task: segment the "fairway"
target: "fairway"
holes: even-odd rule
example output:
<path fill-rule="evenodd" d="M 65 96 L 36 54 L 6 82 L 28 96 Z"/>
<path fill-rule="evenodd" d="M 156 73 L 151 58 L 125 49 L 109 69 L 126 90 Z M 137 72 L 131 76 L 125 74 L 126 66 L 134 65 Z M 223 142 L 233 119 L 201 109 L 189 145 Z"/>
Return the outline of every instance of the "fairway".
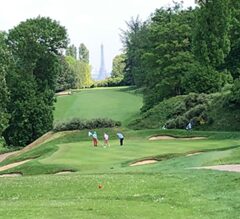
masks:
<path fill-rule="evenodd" d="M 139 114 L 139 111 L 142 105 L 142 97 L 132 94 L 134 93 L 126 92 L 130 88 L 125 87 L 121 88 L 102 88 L 90 89 L 82 90 L 69 96 L 60 96 L 57 98 L 56 109 L 54 115 L 55 121 L 61 121 L 68 120 L 72 118 L 90 119 L 95 118 L 109 118 L 117 121 L 121 121 L 124 125 L 128 123 L 130 119 L 132 119 Z"/>
<path fill-rule="evenodd" d="M 4 207 L 0 209 L 0 218 L 18 219 L 33 218 L 68 218 L 105 219 L 110 218 L 131 219 L 148 218 L 213 219 L 238 218 L 240 211 L 239 173 L 194 168 L 223 164 L 239 164 L 240 150 L 240 134 L 236 132 L 212 132 L 177 130 L 131 130 L 127 128 L 127 122 L 136 115 L 142 102 L 141 97 L 129 92 L 127 88 L 110 88 L 108 89 L 98 89 L 84 90 L 72 95 L 59 97 L 56 104 L 55 119 L 63 121 L 77 116 L 83 118 L 106 117 L 122 121 L 124 126 L 117 128 L 96 129 L 99 137 L 99 147 L 92 147 L 92 139 L 88 137 L 88 130 L 80 130 L 50 134 L 51 138 L 44 142 L 7 159 L 0 163 L 0 168 L 7 165 L 22 161 L 22 164 L 0 172 L 0 174 L 16 174 L 21 176 L 15 177 L 0 177 L 1 195 L 0 204 Z M 120 146 L 116 134 L 119 130 L 125 135 L 124 146 Z M 103 135 L 105 131 L 110 137 L 110 147 L 103 147 Z M 153 164 L 130 166 L 136 162 L 150 159 L 156 161 Z M 120 110 L 117 108 L 124 103 L 126 107 Z"/>
<path fill-rule="evenodd" d="M 13 0 L 2 2 L 0 38 L 0 219 L 240 219 L 240 36 L 240 0 L 150 0 L 146 3 L 139 1 L 48 1 Z"/>

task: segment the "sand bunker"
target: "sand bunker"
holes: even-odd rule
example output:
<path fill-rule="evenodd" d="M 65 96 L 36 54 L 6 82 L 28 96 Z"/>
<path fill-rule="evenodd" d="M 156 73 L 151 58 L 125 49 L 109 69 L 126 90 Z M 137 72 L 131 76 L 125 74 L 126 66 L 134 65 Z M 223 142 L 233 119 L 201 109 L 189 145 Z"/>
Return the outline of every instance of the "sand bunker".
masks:
<path fill-rule="evenodd" d="M 74 173 L 74 171 L 67 170 L 65 171 L 61 171 L 54 174 L 56 175 L 62 175 L 67 174 Z"/>
<path fill-rule="evenodd" d="M 73 93 L 70 91 L 64 91 L 56 93 L 56 96 L 62 96 L 67 95 L 71 95 Z"/>
<path fill-rule="evenodd" d="M 18 177 L 23 175 L 19 173 L 10 173 L 8 174 L 4 174 L 0 175 L 0 177 Z"/>
<path fill-rule="evenodd" d="M 136 166 L 141 165 L 150 164 L 158 162 L 157 160 L 149 159 L 150 160 L 145 160 L 134 163 L 129 166 Z"/>
<path fill-rule="evenodd" d="M 216 170 L 223 171 L 236 172 L 240 172 L 240 164 L 234 164 L 236 165 L 231 164 L 233 165 L 219 165 L 213 166 L 197 167 L 193 169 L 207 169 Z"/>
<path fill-rule="evenodd" d="M 178 138 L 170 136 L 154 136 L 152 137 L 151 137 L 148 139 L 152 141 L 153 140 L 199 140 L 206 139 L 206 137 L 192 137 Z"/>
<path fill-rule="evenodd" d="M 0 171 L 2 171 L 7 170 L 12 168 L 23 164 L 28 162 L 29 161 L 33 159 L 29 159 L 27 160 L 26 160 L 18 162 L 13 163 L 0 167 Z"/>
<path fill-rule="evenodd" d="M 203 153 L 201 152 L 194 152 L 196 153 L 191 153 L 186 155 L 187 157 L 196 155 L 201 154 Z"/>

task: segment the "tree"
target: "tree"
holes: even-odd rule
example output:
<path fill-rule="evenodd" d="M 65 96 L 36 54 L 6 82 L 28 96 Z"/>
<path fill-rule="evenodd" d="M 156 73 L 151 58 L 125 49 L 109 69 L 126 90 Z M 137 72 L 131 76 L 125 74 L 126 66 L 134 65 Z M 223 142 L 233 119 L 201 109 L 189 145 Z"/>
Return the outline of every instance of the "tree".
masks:
<path fill-rule="evenodd" d="M 56 91 L 61 91 L 69 89 L 74 89 L 76 86 L 77 81 L 76 80 L 76 76 L 74 72 L 70 67 L 66 60 L 66 58 L 62 56 L 62 57 L 59 58 L 60 65 L 58 74 L 57 79 Z"/>
<path fill-rule="evenodd" d="M 137 16 L 137 18 L 133 18 L 128 22 L 126 22 L 127 26 L 127 30 L 123 31 L 122 32 L 121 39 L 123 44 L 124 50 L 125 56 L 126 54 L 125 64 L 125 68 L 124 83 L 128 85 L 135 85 L 139 87 L 140 87 L 144 84 L 144 80 L 141 78 L 144 77 L 144 70 L 141 59 L 144 51 L 145 51 L 144 48 L 147 44 L 146 38 L 147 28 L 147 24 L 143 23 Z"/>
<path fill-rule="evenodd" d="M 233 86 L 231 90 L 231 93 L 229 94 L 228 101 L 229 103 L 237 108 L 239 108 L 240 106 L 240 77 L 238 80 L 237 78 L 234 82 Z"/>
<path fill-rule="evenodd" d="M 52 128 L 53 122 L 54 97 L 56 86 L 57 73 L 60 66 L 59 63 L 59 56 L 61 55 L 61 51 L 66 48 L 68 42 L 67 37 L 66 29 L 57 22 L 50 19 L 51 18 L 38 17 L 34 19 L 28 19 L 9 31 L 8 40 L 8 45 L 13 55 L 15 62 L 14 70 L 9 74 L 7 76 L 7 82 L 10 92 L 10 102 L 8 106 L 8 111 L 11 115 L 9 126 L 4 132 L 4 136 L 8 144 L 22 146 L 31 142 Z"/>
<path fill-rule="evenodd" d="M 5 129 L 7 126 L 9 117 L 7 111 L 7 104 L 9 100 L 9 95 L 6 83 L 6 79 L 5 79 L 7 72 L 8 74 L 10 63 L 10 55 L 5 42 L 6 34 L 0 32 L 0 138 L 2 134 L 2 133 Z"/>
<path fill-rule="evenodd" d="M 91 78 L 91 71 L 89 64 L 79 60 L 74 59 L 72 56 L 66 56 L 66 62 L 68 63 L 69 67 L 74 74 L 75 80 L 75 84 L 74 88 L 78 89 L 91 86 L 92 83 Z"/>
<path fill-rule="evenodd" d="M 112 70 L 111 77 L 115 78 L 120 77 L 122 77 L 123 79 L 124 74 L 124 70 L 126 66 L 125 63 L 125 54 L 121 54 L 116 56 L 115 56 L 113 60 L 112 66 Z"/>
<path fill-rule="evenodd" d="M 82 43 L 81 43 L 79 47 L 79 60 L 85 62 L 85 63 L 89 63 L 89 51 L 86 46 Z"/>
<path fill-rule="evenodd" d="M 240 5 L 240 1 L 232 0 L 230 0 L 229 7 L 230 5 L 231 16 L 230 29 L 229 34 L 231 45 L 231 49 L 227 57 L 226 58 L 225 63 L 223 66 L 223 68 L 227 68 L 231 73 L 234 79 L 236 79 L 240 77 L 240 55 L 239 57 L 240 51 Z"/>
<path fill-rule="evenodd" d="M 164 9 L 160 9 L 156 11 L 151 20 L 149 27 L 149 41 L 153 43 L 145 53 L 143 61 L 145 64 L 147 71 L 146 79 L 145 80 L 146 88 L 144 92 L 144 105 L 142 109 L 143 111 L 147 110 L 164 99 L 174 96 L 184 94 L 185 92 L 182 82 L 185 75 L 189 72 L 191 72 L 191 68 L 195 63 L 194 57 L 191 51 L 191 35 L 193 16 L 193 12 L 191 9 L 187 10 L 181 10 L 180 6 L 176 5 L 174 8 Z"/>
<path fill-rule="evenodd" d="M 230 15 L 231 17 L 229 6 L 229 0 L 208 0 L 204 1 L 199 1 L 201 7 L 196 11 L 196 21 L 194 30 L 193 35 L 193 50 L 196 57 L 199 62 L 204 65 L 208 65 L 217 68 L 224 63 L 225 58 L 228 54 L 230 50 L 229 30 L 230 24 Z"/>
<path fill-rule="evenodd" d="M 66 56 L 71 56 L 75 58 L 76 60 L 77 58 L 77 50 L 76 46 L 72 44 L 72 45 L 69 46 L 66 50 Z"/>

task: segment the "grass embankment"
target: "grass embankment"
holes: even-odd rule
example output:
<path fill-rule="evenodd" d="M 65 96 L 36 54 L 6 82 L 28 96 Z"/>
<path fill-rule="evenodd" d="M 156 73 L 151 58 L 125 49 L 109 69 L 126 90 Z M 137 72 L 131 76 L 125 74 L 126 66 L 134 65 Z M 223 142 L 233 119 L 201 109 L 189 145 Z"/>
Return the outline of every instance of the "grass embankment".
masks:
<path fill-rule="evenodd" d="M 230 131 L 240 131 L 240 109 L 235 106 L 230 106 L 226 99 L 227 94 L 223 93 L 216 93 L 214 94 L 191 94 L 187 95 L 177 96 L 164 100 L 152 108 L 145 112 L 141 114 L 138 118 L 134 120 L 130 123 L 130 127 L 135 129 L 150 128 L 160 128 L 165 125 L 170 128 L 185 128 L 189 121 L 193 121 L 194 129 L 203 130 Z"/>

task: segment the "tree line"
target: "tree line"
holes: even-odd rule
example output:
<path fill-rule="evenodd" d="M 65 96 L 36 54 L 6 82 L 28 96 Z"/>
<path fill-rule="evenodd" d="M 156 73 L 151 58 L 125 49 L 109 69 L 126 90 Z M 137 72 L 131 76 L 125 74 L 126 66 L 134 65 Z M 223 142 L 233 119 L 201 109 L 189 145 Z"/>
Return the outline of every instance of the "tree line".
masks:
<path fill-rule="evenodd" d="M 8 145 L 23 146 L 33 141 L 53 128 L 53 114 L 55 98 L 55 92 L 71 88 L 79 88 L 86 87 L 91 85 L 89 58 L 89 52 L 84 44 L 80 44 L 79 49 L 79 57 L 76 56 L 76 48 L 73 46 L 68 47 L 69 42 L 66 29 L 56 21 L 46 17 L 39 17 L 22 22 L 7 32 L 0 32 L 0 138 L 2 135 Z M 66 55 L 63 54 L 66 50 Z"/>
<path fill-rule="evenodd" d="M 161 8 L 156 10 L 147 21 L 142 21 L 138 18 L 132 18 L 127 24 L 127 29 L 122 32 L 123 51 L 125 67 L 123 73 L 124 77 L 123 80 L 125 84 L 134 85 L 143 90 L 144 104 L 142 111 L 144 112 L 150 109 L 162 101 L 171 97 L 188 94 L 192 92 L 208 94 L 221 91 L 227 87 L 231 90 L 227 100 L 236 106 L 240 106 L 240 80 L 239 82 L 240 73 L 240 2 L 232 0 L 199 0 L 196 8 L 183 9 L 182 5 L 177 3 L 171 8 Z"/>

